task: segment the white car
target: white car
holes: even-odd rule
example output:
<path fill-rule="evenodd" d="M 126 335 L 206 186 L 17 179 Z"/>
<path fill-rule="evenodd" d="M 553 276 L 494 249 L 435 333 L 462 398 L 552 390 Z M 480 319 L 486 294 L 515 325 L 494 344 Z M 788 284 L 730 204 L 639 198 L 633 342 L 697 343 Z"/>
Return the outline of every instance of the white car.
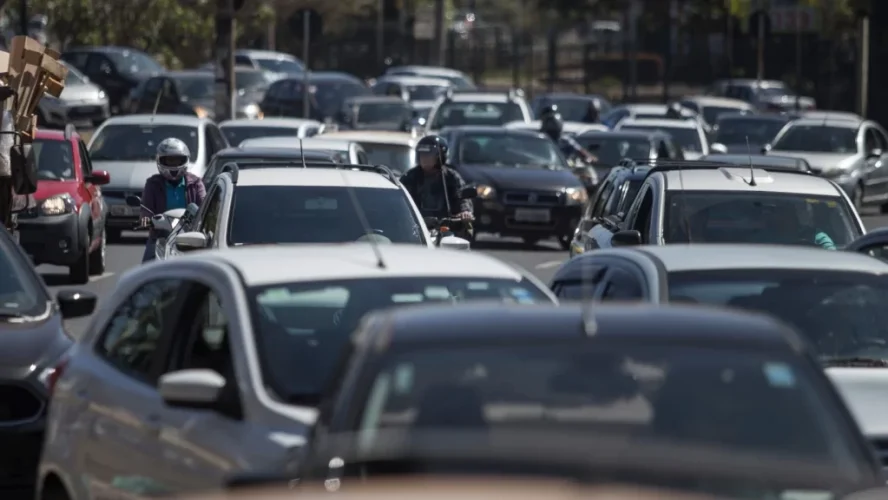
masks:
<path fill-rule="evenodd" d="M 290 54 L 275 51 L 242 49 L 234 51 L 235 64 L 239 66 L 246 66 L 261 70 L 267 73 L 271 79 L 275 80 L 296 75 L 300 75 L 304 73 L 306 69 L 302 61 Z"/>
<path fill-rule="evenodd" d="M 422 217 L 410 196 L 392 172 L 381 169 L 354 170 L 346 168 L 298 168 L 280 166 L 276 167 L 223 171 L 208 188 L 206 199 L 190 223 L 181 225 L 168 236 L 164 255 L 157 256 L 165 259 L 196 250 L 263 244 L 302 243 L 343 243 L 363 240 L 368 236 L 349 192 L 353 192 L 368 223 L 375 234 L 396 243 L 413 244 L 433 249 L 434 244 Z"/>
<path fill-rule="evenodd" d="M 617 126 L 615 130 L 634 131 L 659 131 L 669 134 L 675 143 L 682 149 L 685 159 L 694 160 L 706 155 L 710 154 L 709 143 L 705 132 L 699 121 L 692 119 L 675 120 L 671 119 L 625 119 Z"/>
<path fill-rule="evenodd" d="M 449 90 L 446 94 L 438 99 L 429 114 L 425 128 L 426 133 L 433 133 L 444 128 L 467 125 L 486 126 L 501 126 L 514 121 L 532 122 L 532 111 L 520 90 L 511 90 L 507 92 L 490 92 L 472 91 L 454 92 Z"/>
<path fill-rule="evenodd" d="M 686 96 L 680 100 L 681 106 L 689 109 L 700 115 L 707 125 L 711 127 L 717 124 L 719 116 L 723 114 L 740 113 L 751 113 L 755 112 L 755 108 L 749 103 L 742 100 L 723 97 L 707 96 Z"/>
<path fill-rule="evenodd" d="M 556 304 L 553 294 L 530 274 L 484 254 L 427 249 L 410 245 L 340 245 L 274 246 L 206 252 L 199 255 L 141 266 L 129 271 L 94 316 L 90 329 L 47 377 L 52 398 L 39 470 L 36 498 L 95 500 L 177 494 L 186 491 L 219 488 L 230 475 L 240 473 L 292 473 L 316 417 L 321 395 L 351 334 L 366 312 L 405 304 L 491 300 L 523 304 Z"/>
<path fill-rule="evenodd" d="M 607 126 L 600 124 L 595 124 L 579 122 L 563 122 L 563 132 L 571 136 L 579 135 L 588 132 L 606 132 L 610 130 Z M 535 131 L 540 131 L 541 127 L 541 120 L 534 120 L 529 122 L 521 121 L 510 122 L 505 125 L 505 128 L 512 129 Z"/>
<path fill-rule="evenodd" d="M 342 163 L 365 165 L 370 164 L 368 156 L 360 144 L 354 141 L 338 139 L 328 139 L 324 137 L 314 137 L 300 140 L 295 137 L 279 137 L 262 137 L 244 140 L 239 147 L 244 149 L 253 148 L 300 148 L 306 151 L 330 151 L 340 154 Z"/>
<path fill-rule="evenodd" d="M 414 66 L 398 66 L 390 67 L 386 70 L 385 77 L 392 76 L 412 76 L 434 78 L 447 79 L 456 89 L 463 90 L 472 90 L 476 88 L 475 84 L 469 76 L 462 72 L 454 69 L 437 66 Z"/>
<path fill-rule="evenodd" d="M 415 165 L 415 148 L 419 138 L 416 134 L 401 132 L 377 131 L 339 131 L 325 133 L 318 139 L 325 139 L 349 141 L 358 143 L 367 155 L 369 163 L 375 165 L 383 164 L 387 166 L 396 172 L 402 174 Z"/>
<path fill-rule="evenodd" d="M 418 116 L 424 118 L 434 105 L 436 100 L 454 85 L 447 79 L 435 77 L 387 74 L 376 79 L 370 90 L 376 95 L 391 95 L 398 96 L 409 102 Z"/>
<path fill-rule="evenodd" d="M 283 136 L 290 135 L 296 138 L 308 138 L 324 132 L 325 124 L 315 120 L 295 118 L 280 118 L 272 117 L 259 120 L 243 119 L 227 120 L 218 124 L 231 146 L 239 146 L 244 140 L 272 136 Z"/>

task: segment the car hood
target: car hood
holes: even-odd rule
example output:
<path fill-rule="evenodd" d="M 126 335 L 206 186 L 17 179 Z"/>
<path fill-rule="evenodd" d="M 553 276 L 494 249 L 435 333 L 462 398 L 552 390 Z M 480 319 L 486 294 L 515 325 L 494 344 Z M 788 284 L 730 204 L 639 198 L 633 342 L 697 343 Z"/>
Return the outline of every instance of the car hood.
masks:
<path fill-rule="evenodd" d="M 845 153 L 841 154 L 816 153 L 806 152 L 788 152 L 777 150 L 773 150 L 767 154 L 777 156 L 781 156 L 797 158 L 801 158 L 807 161 L 814 172 L 827 174 L 832 172 L 849 168 L 858 158 L 857 154 L 849 154 Z"/>
<path fill-rule="evenodd" d="M 466 181 L 481 184 L 486 184 L 499 189 L 561 190 L 566 187 L 585 187 L 570 169 L 556 170 L 551 170 L 539 167 L 509 167 L 474 165 L 460 167 L 459 172 Z"/>
<path fill-rule="evenodd" d="M 71 345 L 70 339 L 60 333 L 63 327 L 60 315 L 54 311 L 46 320 L 21 323 L 14 323 L 4 322 L 0 323 L 2 349 L 0 349 L 0 378 L 22 378 L 34 370 L 30 367 L 35 365 L 41 369 L 53 364 L 61 353 Z"/>
<path fill-rule="evenodd" d="M 93 168 L 96 170 L 105 170 L 109 172 L 111 182 L 107 185 L 107 189 L 139 190 L 143 188 L 148 177 L 158 172 L 156 162 L 149 160 L 144 161 L 93 161 Z"/>
<path fill-rule="evenodd" d="M 747 143 L 727 144 L 722 143 L 727 149 L 728 154 L 744 154 L 759 155 L 762 147 L 764 146 L 764 144 L 758 143 L 750 143 L 747 147 Z"/>
<path fill-rule="evenodd" d="M 82 101 L 88 101 L 93 102 L 101 100 L 104 96 L 101 89 L 97 86 L 93 84 L 88 83 L 84 84 L 66 85 L 63 90 L 59 98 L 66 103 L 74 103 Z"/>
<path fill-rule="evenodd" d="M 67 194 L 74 196 L 77 190 L 78 184 L 76 180 L 68 180 L 64 181 L 56 180 L 39 180 L 37 186 L 37 190 L 33 197 L 38 200 L 43 200 L 52 196 L 63 194 Z"/>
<path fill-rule="evenodd" d="M 862 431 L 867 436 L 888 436 L 888 421 L 885 417 L 888 413 L 888 368 L 871 367 L 828 367 L 826 373 L 838 390 Z"/>

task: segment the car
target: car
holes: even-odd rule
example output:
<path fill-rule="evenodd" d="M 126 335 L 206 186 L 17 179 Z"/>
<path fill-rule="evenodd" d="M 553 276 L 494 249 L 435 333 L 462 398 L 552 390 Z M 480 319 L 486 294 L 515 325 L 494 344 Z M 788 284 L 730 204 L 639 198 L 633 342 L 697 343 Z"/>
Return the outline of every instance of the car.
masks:
<path fill-rule="evenodd" d="M 208 70 L 169 71 L 150 78 L 130 98 L 130 112 L 136 114 L 143 113 L 182 114 L 215 119 L 215 107 L 216 91 L 214 73 Z M 271 82 L 263 71 L 243 67 L 235 69 L 235 117 L 239 119 L 258 119 L 263 117 L 259 104 Z"/>
<path fill-rule="evenodd" d="M 68 47 L 61 55 L 61 59 L 83 73 L 94 83 L 102 88 L 107 95 L 112 114 L 118 114 L 124 112 L 122 105 L 132 89 L 133 89 L 153 75 L 163 72 L 164 68 L 146 53 L 131 47 L 103 46 Z"/>
<path fill-rule="evenodd" d="M 420 449 L 441 433 L 451 439 L 437 448 L 459 453 L 459 443 L 494 446 L 526 435 L 549 435 L 565 443 L 591 437 L 626 449 L 651 443 L 694 452 L 730 451 L 739 456 L 829 464 L 835 469 L 847 467 L 858 489 L 884 484 L 881 467 L 842 400 L 808 350 L 808 345 L 792 329 L 766 316 L 701 307 L 641 305 L 597 305 L 594 309 L 582 304 L 541 305 L 477 304 L 456 306 L 426 305 L 373 312 L 359 324 L 323 403 L 310 439 L 307 462 L 321 466 L 307 478 L 337 485 L 351 456 L 398 450 L 400 443 Z M 654 456 L 670 456 L 663 452 L 634 459 L 636 467 Z M 700 488 L 707 481 L 691 482 Z"/>
<path fill-rule="evenodd" d="M 37 191 L 33 196 L 37 205 L 17 214 L 19 243 L 35 264 L 51 264 L 69 267 L 71 283 L 86 284 L 91 275 L 100 275 L 106 271 L 106 223 L 108 211 L 100 186 L 110 183 L 110 175 L 106 170 L 95 170 L 85 144 L 70 124 L 65 131 L 38 130 L 32 146 L 37 168 Z"/>
<path fill-rule="evenodd" d="M 313 119 L 322 122 L 333 120 L 340 111 L 347 98 L 370 95 L 370 91 L 363 81 L 349 74 L 338 72 L 312 72 L 306 77 L 290 77 L 278 80 L 271 84 L 259 106 L 266 117 L 293 117 Z M 309 96 L 308 116 L 306 115 L 303 98 L 306 92 Z M 308 88 L 304 88 L 307 82 Z"/>
<path fill-rule="evenodd" d="M 361 145 L 356 141 L 337 139 L 328 139 L 325 134 L 295 141 L 293 137 L 265 137 L 249 139 L 242 142 L 239 147 L 244 149 L 261 148 L 293 148 L 305 151 L 332 151 L 338 154 L 337 161 L 341 163 L 350 163 L 366 165 L 370 163 L 369 158 Z"/>
<path fill-rule="evenodd" d="M 816 119 L 802 118 L 786 124 L 773 140 L 762 148 L 762 153 L 803 158 L 810 164 L 812 171 L 835 182 L 849 195 L 855 207 L 859 209 L 876 205 L 883 213 L 888 212 L 888 171 L 881 166 L 888 161 L 888 133 L 875 121 L 843 118 L 837 119 Z"/>
<path fill-rule="evenodd" d="M 412 127 L 414 116 L 414 111 L 410 104 L 400 97 L 371 95 L 356 97 L 346 99 L 337 119 L 341 129 L 396 131 L 409 132 Z"/>
<path fill-rule="evenodd" d="M 798 118 L 803 118 L 817 120 L 842 120 L 863 121 L 866 119 L 857 113 L 829 110 L 808 110 L 806 111 L 797 112 L 792 115 Z"/>
<path fill-rule="evenodd" d="M 343 161 L 342 155 L 333 151 L 327 151 L 315 149 L 303 150 L 291 147 L 285 148 L 273 148 L 253 147 L 247 148 L 231 147 L 218 152 L 209 163 L 202 179 L 208 190 L 225 166 L 230 163 L 238 164 L 239 169 L 252 168 L 274 167 L 279 165 L 300 168 L 304 163 L 311 166 L 322 164 L 334 165 Z"/>
<path fill-rule="evenodd" d="M 779 114 L 763 114 L 721 113 L 713 125 L 711 134 L 712 140 L 710 149 L 714 152 L 717 150 L 722 151 L 726 154 L 759 154 L 764 145 L 770 143 L 785 125 L 794 119 L 793 115 Z"/>
<path fill-rule="evenodd" d="M 414 110 L 428 113 L 437 99 L 453 86 L 449 80 L 442 78 L 402 75 L 384 75 L 376 79 L 371 88 L 373 95 L 397 96 L 410 103 Z"/>
<path fill-rule="evenodd" d="M 669 134 L 682 150 L 684 158 L 691 160 L 697 159 L 710 153 L 709 143 L 705 130 L 697 120 L 690 119 L 676 120 L 663 118 L 659 119 L 636 118 L 623 120 L 614 130 L 619 131 L 639 131 L 646 132 L 659 131 Z"/>
<path fill-rule="evenodd" d="M 238 146 L 243 140 L 271 136 L 282 136 L 289 135 L 295 138 L 308 138 L 323 133 L 326 125 L 315 120 L 308 120 L 296 118 L 265 118 L 261 120 L 241 119 L 227 120 L 220 122 L 218 126 L 232 146 Z"/>
<path fill-rule="evenodd" d="M 508 236 L 521 237 L 526 245 L 535 245 L 538 241 L 554 237 L 566 251 L 582 212 L 582 207 L 588 199 L 586 187 L 573 171 L 562 154 L 549 137 L 541 133 L 490 126 L 463 126 L 443 129 L 440 134 L 449 142 L 449 162 L 466 182 L 477 185 L 478 199 L 474 204 L 474 233 L 492 233 Z"/>
<path fill-rule="evenodd" d="M 468 125 L 489 126 L 502 126 L 509 122 L 518 121 L 530 122 L 532 118 L 532 113 L 521 91 L 511 90 L 507 92 L 449 91 L 438 99 L 429 114 L 425 130 L 426 134 L 432 134 L 443 128 Z"/>
<path fill-rule="evenodd" d="M 319 138 L 324 139 L 350 141 L 359 144 L 366 155 L 368 164 L 381 164 L 387 166 L 397 173 L 402 174 L 411 168 L 416 164 L 415 148 L 419 138 L 416 134 L 402 132 L 374 131 L 363 130 L 359 131 L 337 131 L 324 133 Z"/>
<path fill-rule="evenodd" d="M 22 495 L 33 499 L 33 489 L 36 482 L 36 469 L 46 429 L 46 412 L 49 401 L 48 387 L 54 382 L 56 364 L 59 358 L 74 342 L 65 329 L 63 321 L 90 315 L 97 304 L 98 296 L 85 290 L 65 289 L 53 297 L 26 255 L 4 228 L 0 227 L 0 331 L 2 335 L 0 354 L 1 372 L 0 393 L 4 401 L 4 410 L 0 416 L 0 438 L 5 445 L 4 470 L 0 483 L 5 496 Z"/>
<path fill-rule="evenodd" d="M 761 110 L 776 112 L 784 112 L 796 110 L 813 110 L 816 106 L 816 102 L 813 98 L 799 96 L 783 82 L 778 80 L 768 80 L 744 78 L 720 80 L 713 84 L 711 94 L 747 101 Z"/>
<path fill-rule="evenodd" d="M 456 90 L 475 90 L 476 86 L 472 79 L 462 72 L 457 70 L 443 67 L 427 66 L 412 65 L 408 66 L 394 66 L 387 68 L 384 76 L 410 76 L 436 78 L 448 80 Z"/>
<path fill-rule="evenodd" d="M 626 214 L 615 227 L 610 224 L 599 224 L 593 227 L 585 250 L 640 244 L 701 243 L 775 243 L 791 245 L 818 245 L 829 239 L 835 247 L 843 247 L 866 232 L 858 213 L 843 190 L 830 181 L 792 167 L 764 166 L 753 168 L 706 162 L 678 161 L 665 164 L 661 162 L 649 170 L 638 194 Z M 627 161 L 627 166 L 635 162 Z"/>
<path fill-rule="evenodd" d="M 215 153 L 229 147 L 227 140 L 217 126 L 209 119 L 182 115 L 130 115 L 114 117 L 104 122 L 93 134 L 88 145 L 88 151 L 94 168 L 109 172 L 111 179 L 103 193 L 109 209 L 106 227 L 109 240 L 116 241 L 120 239 L 122 230 L 128 230 L 137 225 L 139 217 L 139 207 L 128 207 L 125 201 L 128 195 L 141 196 L 147 178 L 157 173 L 156 146 L 166 138 L 175 137 L 185 142 L 191 153 L 188 171 L 202 178 L 207 164 Z"/>
<path fill-rule="evenodd" d="M 601 116 L 600 122 L 610 128 L 615 129 L 623 120 L 630 119 L 663 119 L 667 116 L 668 106 L 661 104 L 627 104 L 614 107 L 611 111 Z M 685 117 L 697 119 L 698 115 L 689 109 L 683 107 L 682 112 Z"/>
<path fill-rule="evenodd" d="M 275 80 L 295 75 L 299 75 L 304 73 L 306 69 L 304 63 L 292 55 L 282 52 L 262 50 L 239 49 L 234 51 L 235 64 L 241 66 L 245 66 L 266 72 L 270 79 Z"/>
<path fill-rule="evenodd" d="M 563 124 L 563 134 L 573 137 L 589 132 L 608 132 L 610 129 L 604 125 L 580 122 L 565 121 Z M 527 122 L 520 120 L 518 121 L 510 122 L 504 125 L 505 128 L 513 129 L 537 131 L 541 131 L 541 123 L 538 119 Z"/>
<path fill-rule="evenodd" d="M 716 124 L 720 116 L 724 114 L 744 114 L 753 113 L 755 109 L 752 105 L 745 101 L 737 99 L 709 96 L 687 96 L 679 100 L 679 104 L 684 107 L 690 109 L 702 117 L 703 121 L 710 127 Z"/>
<path fill-rule="evenodd" d="M 534 96 L 531 105 L 534 115 L 538 117 L 545 106 L 554 105 L 558 107 L 558 111 L 566 121 L 582 122 L 586 119 L 590 104 L 595 106 L 600 117 L 606 114 L 614 107 L 610 101 L 602 95 L 591 95 L 571 93 L 547 93 Z"/>
<path fill-rule="evenodd" d="M 591 230 L 600 224 L 617 226 L 634 200 L 650 168 L 649 166 L 629 166 L 617 165 L 611 169 L 587 203 L 570 245 L 569 254 L 571 258 L 584 252 L 586 248 L 592 246 L 589 240 L 595 238 Z"/>
<path fill-rule="evenodd" d="M 588 131 L 572 137 L 578 144 L 594 155 L 593 166 L 599 179 L 606 177 L 611 169 L 625 158 L 644 161 L 657 159 L 670 160 L 679 160 L 684 158 L 682 150 L 668 133 L 657 131 L 652 132 L 642 131 L 618 130 L 620 131 Z"/>
<path fill-rule="evenodd" d="M 62 65 L 68 70 L 65 80 L 65 84 L 61 94 L 57 97 L 45 93 L 38 102 L 36 115 L 38 120 L 38 126 L 42 127 L 64 129 L 67 124 L 71 123 L 82 124 L 91 127 L 97 126 L 110 116 L 110 108 L 108 98 L 103 89 L 93 83 L 84 75 L 74 67 L 62 61 Z"/>
<path fill-rule="evenodd" d="M 88 499 L 122 494 L 132 483 L 124 478 L 139 477 L 140 489 L 160 485 L 166 494 L 220 487 L 231 473 L 254 471 L 285 471 L 293 465 L 316 418 L 318 402 L 354 327 L 372 309 L 433 301 L 506 300 L 529 304 L 554 302 L 552 293 L 530 274 L 480 252 L 432 251 L 417 245 L 336 244 L 296 246 L 275 245 L 207 252 L 137 267 L 122 277 L 93 320 L 93 325 L 59 363 L 53 375 L 53 398 L 39 471 L 38 498 Z M 379 175 L 362 172 L 345 172 L 358 177 Z"/>
<path fill-rule="evenodd" d="M 711 162 L 717 162 L 739 166 L 754 167 L 778 167 L 793 168 L 805 172 L 812 172 L 810 165 L 804 158 L 786 157 L 775 155 L 764 155 L 758 154 L 754 155 L 734 154 L 710 154 L 700 158 L 700 161 Z"/>
<path fill-rule="evenodd" d="M 365 240 L 368 236 L 363 219 L 376 234 L 391 242 L 411 244 L 433 248 L 434 244 L 420 214 L 410 196 L 392 172 L 384 167 L 341 165 L 336 168 L 255 168 L 222 172 L 209 189 L 206 200 L 191 223 L 180 226 L 168 237 L 166 259 L 197 250 L 264 244 L 297 243 L 344 243 Z M 351 193 L 356 196 L 358 207 L 352 202 Z"/>

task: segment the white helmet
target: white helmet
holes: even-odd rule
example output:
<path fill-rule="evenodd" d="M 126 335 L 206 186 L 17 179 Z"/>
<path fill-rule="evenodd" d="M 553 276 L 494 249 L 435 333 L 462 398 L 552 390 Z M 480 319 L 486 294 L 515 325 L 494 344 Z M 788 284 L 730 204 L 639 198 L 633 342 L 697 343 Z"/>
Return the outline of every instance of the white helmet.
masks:
<path fill-rule="evenodd" d="M 179 181 L 185 174 L 187 170 L 187 166 L 190 156 L 190 152 L 186 144 L 178 138 L 167 138 L 159 143 L 157 147 L 156 160 L 159 173 L 168 180 L 173 181 Z"/>

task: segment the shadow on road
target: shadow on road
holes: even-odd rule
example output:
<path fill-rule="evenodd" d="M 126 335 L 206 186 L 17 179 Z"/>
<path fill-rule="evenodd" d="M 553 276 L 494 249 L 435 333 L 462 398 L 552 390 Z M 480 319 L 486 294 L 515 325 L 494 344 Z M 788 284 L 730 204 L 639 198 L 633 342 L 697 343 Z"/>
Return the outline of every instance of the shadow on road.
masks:
<path fill-rule="evenodd" d="M 68 274 L 51 273 L 53 274 L 41 273 L 41 276 L 48 287 L 65 286 L 72 285 L 69 278 Z"/>
<path fill-rule="evenodd" d="M 484 240 L 476 240 L 472 246 L 472 250 L 503 251 L 517 251 L 546 252 L 559 251 L 560 249 L 555 246 L 555 241 L 552 246 L 542 245 L 539 243 L 532 245 L 528 245 L 522 242 L 512 242 Z"/>
<path fill-rule="evenodd" d="M 143 235 L 131 236 L 125 235 L 112 241 L 109 240 L 108 244 L 121 245 L 126 245 L 128 246 L 133 245 L 144 246 L 146 242 L 147 236 L 147 232 Z"/>

